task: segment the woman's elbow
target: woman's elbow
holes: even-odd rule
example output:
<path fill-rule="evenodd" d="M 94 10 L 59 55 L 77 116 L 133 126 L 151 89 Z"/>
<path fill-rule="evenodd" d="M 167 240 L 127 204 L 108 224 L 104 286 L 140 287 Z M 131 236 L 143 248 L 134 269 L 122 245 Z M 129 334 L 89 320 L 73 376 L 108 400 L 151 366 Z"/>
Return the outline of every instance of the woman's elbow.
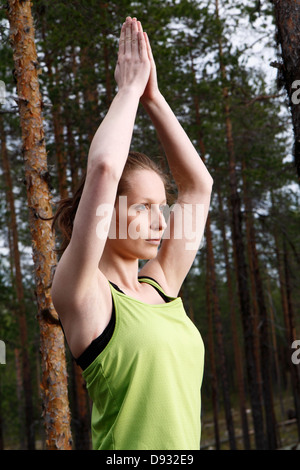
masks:
<path fill-rule="evenodd" d="M 88 160 L 87 175 L 92 173 L 92 175 L 96 174 L 99 176 L 103 176 L 112 178 L 118 180 L 120 179 L 120 174 L 112 164 L 110 158 L 98 158 L 100 157 Z"/>
<path fill-rule="evenodd" d="M 214 181 L 211 175 L 209 173 L 208 178 L 206 184 L 207 188 L 209 192 L 212 192 L 212 188 L 213 188 Z"/>

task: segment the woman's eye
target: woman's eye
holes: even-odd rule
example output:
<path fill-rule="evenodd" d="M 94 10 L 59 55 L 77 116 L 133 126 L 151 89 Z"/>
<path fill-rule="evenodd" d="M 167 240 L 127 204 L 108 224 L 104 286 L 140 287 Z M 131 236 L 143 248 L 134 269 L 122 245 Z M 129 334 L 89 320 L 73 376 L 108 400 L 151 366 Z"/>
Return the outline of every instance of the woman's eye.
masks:
<path fill-rule="evenodd" d="M 147 208 L 146 204 L 140 204 L 136 206 L 136 210 L 138 211 L 142 211 L 147 209 Z"/>

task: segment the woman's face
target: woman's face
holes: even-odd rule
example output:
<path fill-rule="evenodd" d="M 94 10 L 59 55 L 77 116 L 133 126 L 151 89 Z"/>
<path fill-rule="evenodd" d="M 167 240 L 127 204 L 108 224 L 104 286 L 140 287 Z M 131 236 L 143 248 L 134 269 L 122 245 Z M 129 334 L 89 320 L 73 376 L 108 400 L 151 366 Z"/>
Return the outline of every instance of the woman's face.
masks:
<path fill-rule="evenodd" d="M 163 213 L 163 210 L 166 205 L 166 194 L 164 184 L 160 176 L 152 170 L 135 170 L 129 176 L 129 191 L 118 198 L 115 208 L 115 224 L 114 237 L 109 236 L 109 244 L 112 249 L 116 250 L 125 257 L 144 259 L 150 259 L 155 257 L 166 225 Z"/>

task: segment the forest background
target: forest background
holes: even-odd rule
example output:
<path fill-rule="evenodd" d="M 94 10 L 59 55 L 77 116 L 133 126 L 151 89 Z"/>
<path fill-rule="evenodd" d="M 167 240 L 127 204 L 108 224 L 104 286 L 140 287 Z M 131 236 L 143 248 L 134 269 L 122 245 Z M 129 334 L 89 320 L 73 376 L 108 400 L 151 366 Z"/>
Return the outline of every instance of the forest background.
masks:
<path fill-rule="evenodd" d="M 298 280 L 300 268 L 299 181 L 293 155 L 293 127 L 289 98 L 284 88 L 284 78 L 281 73 L 281 54 L 273 2 L 223 0 L 109 1 L 40 1 L 32 1 L 37 57 L 32 67 L 38 74 L 40 90 L 42 96 L 45 137 L 40 143 L 47 149 L 47 170 L 43 176 L 52 198 L 53 211 L 58 200 L 73 193 L 85 167 L 90 142 L 115 93 L 114 72 L 120 26 L 127 15 L 138 17 L 149 35 L 157 67 L 160 88 L 208 167 L 214 181 L 211 205 L 204 241 L 181 291 L 188 314 L 200 330 L 206 347 L 205 370 L 202 391 L 202 449 L 258 449 L 293 448 L 300 440 L 300 389 L 299 354 L 295 351 L 300 335 Z M 14 62 L 8 12 L 15 2 L 11 0 L 0 9 L 0 78 L 2 82 L 0 116 L 1 151 L 0 168 L 0 339 L 5 345 L 5 363 L 0 364 L 0 447 L 17 449 L 50 448 L 47 422 L 47 377 L 40 352 L 43 323 L 58 329 L 54 315 L 43 316 L 37 306 L 36 271 L 32 258 L 31 216 L 28 207 L 28 180 L 24 166 L 24 153 L 18 105 L 20 100 L 16 85 L 18 79 Z M 68 443 L 58 437 L 54 438 L 56 448 L 90 449 L 90 405 L 80 374 L 66 347 L 66 359 L 68 400 L 60 404 L 69 428 Z M 144 152 L 166 167 L 166 160 L 150 120 L 140 107 L 133 135 L 132 149 Z M 56 381 L 64 380 L 66 374 L 62 369 Z M 60 433 L 52 419 L 52 433 Z"/>

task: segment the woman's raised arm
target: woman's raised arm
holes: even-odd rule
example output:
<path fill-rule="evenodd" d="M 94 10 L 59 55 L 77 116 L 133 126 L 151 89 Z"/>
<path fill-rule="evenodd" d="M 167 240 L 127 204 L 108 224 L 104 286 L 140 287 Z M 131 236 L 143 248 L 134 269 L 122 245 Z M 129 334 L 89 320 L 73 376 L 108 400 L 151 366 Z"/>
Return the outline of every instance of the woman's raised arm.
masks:
<path fill-rule="evenodd" d="M 139 22 L 135 19 L 127 18 L 122 27 L 119 44 L 118 59 L 115 71 L 115 77 L 118 87 L 118 91 L 104 119 L 101 123 L 93 139 L 89 150 L 85 182 L 73 225 L 73 229 L 71 239 L 58 264 L 54 278 L 51 291 L 54 304 L 62 321 L 66 332 L 71 321 L 73 330 L 73 325 L 77 317 L 77 330 L 83 332 L 80 326 L 89 324 L 89 330 L 83 343 L 87 343 L 91 336 L 90 331 L 101 330 L 101 327 L 93 325 L 93 316 L 86 321 L 81 323 L 82 305 L 86 313 L 94 308 L 88 307 L 87 300 L 99 305 L 103 304 L 101 296 L 101 281 L 105 289 L 104 276 L 100 273 L 98 268 L 108 234 L 110 222 L 113 212 L 118 184 L 128 156 L 136 114 L 140 97 L 143 93 L 149 77 L 150 65 L 147 53 L 145 38 L 139 30 Z M 107 231 L 99 236 L 97 229 L 100 220 L 101 206 L 106 208 L 105 216 Z"/>
<path fill-rule="evenodd" d="M 203 234 L 209 208 L 212 185 L 213 181 L 211 176 L 195 148 L 170 107 L 160 92 L 158 85 L 155 65 L 148 37 L 144 32 L 151 68 L 150 77 L 141 100 L 156 129 L 159 138 L 165 151 L 169 166 L 178 190 L 178 197 L 174 208 L 170 215 L 166 235 L 163 239 L 161 247 L 156 258 L 148 262 L 143 270 L 143 274 L 151 275 L 165 286 L 172 295 L 177 295 L 178 291 L 192 264 L 200 244 Z"/>

